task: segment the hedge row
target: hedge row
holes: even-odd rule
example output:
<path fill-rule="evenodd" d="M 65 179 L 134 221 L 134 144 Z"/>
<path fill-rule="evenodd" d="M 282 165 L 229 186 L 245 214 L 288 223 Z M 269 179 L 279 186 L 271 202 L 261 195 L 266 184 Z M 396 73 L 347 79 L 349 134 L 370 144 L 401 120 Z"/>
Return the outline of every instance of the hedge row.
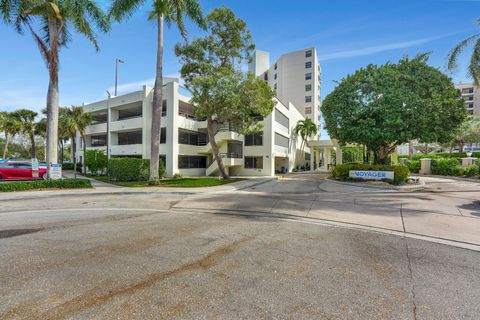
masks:
<path fill-rule="evenodd" d="M 332 172 L 332 175 L 335 179 L 346 180 L 352 179 L 349 176 L 349 171 L 352 170 L 378 171 L 394 171 L 394 183 L 398 184 L 406 181 L 410 175 L 410 172 L 407 166 L 403 165 L 382 165 L 360 164 L 343 164 L 335 166 Z"/>
<path fill-rule="evenodd" d="M 23 191 L 35 189 L 72 189 L 87 188 L 91 188 L 91 181 L 86 179 L 60 179 L 58 180 L 45 180 L 23 181 L 14 181 L 4 182 L 0 183 L 0 192 L 6 192 Z"/>
<path fill-rule="evenodd" d="M 128 158 L 114 158 L 110 160 L 110 176 L 113 180 L 120 181 L 144 181 L 148 180 L 150 171 L 149 167 L 150 165 L 150 159 Z M 160 159 L 159 166 L 159 176 L 162 177 L 165 175 L 165 169 L 162 161 Z"/>
<path fill-rule="evenodd" d="M 419 160 L 423 158 L 439 159 L 444 158 L 462 158 L 467 157 L 467 156 L 466 152 L 463 152 L 459 153 L 438 153 L 420 154 L 416 154 L 412 156 L 412 160 Z M 480 158 L 480 152 L 473 152 L 471 157 Z M 409 158 L 409 156 L 407 155 L 400 155 L 397 157 L 402 158 Z"/>
<path fill-rule="evenodd" d="M 473 165 L 466 167 L 462 167 L 458 159 L 432 159 L 432 174 L 438 175 L 453 176 L 464 176 L 469 177 L 476 176 L 479 172 L 479 165 Z"/>

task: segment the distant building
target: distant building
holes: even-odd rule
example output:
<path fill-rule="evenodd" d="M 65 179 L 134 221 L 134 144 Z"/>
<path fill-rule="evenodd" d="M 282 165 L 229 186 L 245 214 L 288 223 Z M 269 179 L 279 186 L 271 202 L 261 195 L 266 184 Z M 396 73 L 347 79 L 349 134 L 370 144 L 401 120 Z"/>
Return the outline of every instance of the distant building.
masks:
<path fill-rule="evenodd" d="M 284 54 L 274 63 L 270 65 L 270 56 L 268 52 L 261 51 L 257 50 L 254 54 L 252 62 L 249 67 L 249 71 L 266 80 L 275 91 L 278 99 L 285 104 L 292 103 L 305 118 L 309 118 L 315 122 L 319 127 L 320 122 L 321 88 L 321 70 L 315 47 L 304 49 Z"/>
<path fill-rule="evenodd" d="M 470 83 L 468 84 L 459 83 L 454 86 L 460 90 L 465 101 L 465 106 L 467 111 L 472 115 L 476 116 L 480 116 L 480 88 Z"/>

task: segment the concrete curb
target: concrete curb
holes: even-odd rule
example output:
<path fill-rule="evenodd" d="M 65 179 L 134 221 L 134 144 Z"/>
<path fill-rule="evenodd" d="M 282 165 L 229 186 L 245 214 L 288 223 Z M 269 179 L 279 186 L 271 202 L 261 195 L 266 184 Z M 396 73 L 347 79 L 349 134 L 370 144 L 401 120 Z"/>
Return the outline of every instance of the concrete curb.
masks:
<path fill-rule="evenodd" d="M 421 180 L 419 185 L 407 186 L 384 186 L 368 185 L 362 184 L 358 182 L 353 182 L 341 181 L 335 180 L 331 178 L 326 178 L 327 181 L 332 182 L 336 184 L 342 185 L 353 186 L 361 188 L 379 189 L 384 190 L 422 190 L 427 188 L 427 185 L 422 181 Z"/>
<path fill-rule="evenodd" d="M 480 184 L 480 179 L 469 178 L 465 178 L 452 176 L 432 175 L 415 175 L 414 177 L 422 178 L 423 177 L 437 178 L 444 179 L 449 179 L 458 181 L 475 183 Z"/>

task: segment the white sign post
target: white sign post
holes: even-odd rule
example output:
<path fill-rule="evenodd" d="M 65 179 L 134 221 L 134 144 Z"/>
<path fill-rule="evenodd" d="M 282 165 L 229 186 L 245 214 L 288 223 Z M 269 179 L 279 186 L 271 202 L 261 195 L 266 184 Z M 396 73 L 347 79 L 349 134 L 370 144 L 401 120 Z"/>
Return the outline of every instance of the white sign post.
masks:
<path fill-rule="evenodd" d="M 61 179 L 62 177 L 62 164 L 60 164 L 50 163 L 49 169 L 50 179 L 55 179 L 53 180 Z"/>
<path fill-rule="evenodd" d="M 354 170 L 350 170 L 349 172 L 349 176 L 350 178 L 366 180 L 394 180 L 394 172 L 392 171 L 370 171 Z"/>
<path fill-rule="evenodd" d="M 34 158 L 34 159 L 31 160 L 32 176 L 32 178 L 38 178 L 39 176 L 39 164 L 38 160 Z"/>

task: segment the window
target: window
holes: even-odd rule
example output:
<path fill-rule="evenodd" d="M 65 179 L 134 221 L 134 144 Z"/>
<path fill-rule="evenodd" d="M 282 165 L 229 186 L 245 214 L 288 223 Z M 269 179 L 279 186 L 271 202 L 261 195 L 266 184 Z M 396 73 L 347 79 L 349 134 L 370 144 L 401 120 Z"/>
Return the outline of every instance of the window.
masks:
<path fill-rule="evenodd" d="M 118 120 L 124 120 L 134 118 L 142 117 L 142 107 L 141 105 L 133 108 L 125 109 L 118 110 Z"/>
<path fill-rule="evenodd" d="M 263 132 L 259 132 L 257 133 L 249 134 L 245 135 L 245 146 L 262 146 L 263 144 Z"/>
<path fill-rule="evenodd" d="M 247 169 L 263 169 L 263 157 L 259 156 L 261 157 L 245 157 L 244 160 L 244 167 Z"/>
<path fill-rule="evenodd" d="M 97 136 L 92 136 L 91 139 L 91 146 L 94 147 L 99 147 L 106 146 L 107 142 L 107 135 L 99 135 Z"/>
<path fill-rule="evenodd" d="M 277 84 L 275 82 L 274 86 L 274 90 L 277 90 Z"/>
<path fill-rule="evenodd" d="M 312 112 L 312 108 L 310 107 L 305 107 L 305 114 L 311 114 Z"/>
<path fill-rule="evenodd" d="M 243 146 L 241 142 L 229 142 L 227 145 L 227 158 L 243 158 Z"/>
<path fill-rule="evenodd" d="M 275 109 L 275 121 L 288 129 L 289 127 L 289 118 L 282 113 L 277 109 Z"/>
<path fill-rule="evenodd" d="M 468 108 L 474 108 L 474 103 L 468 103 L 467 109 Z"/>
<path fill-rule="evenodd" d="M 159 160 L 162 161 L 162 162 L 165 168 L 166 164 L 166 155 L 164 155 L 160 154 L 159 156 Z"/>
<path fill-rule="evenodd" d="M 312 101 L 312 96 L 305 96 L 305 102 L 308 103 Z"/>
<path fill-rule="evenodd" d="M 160 144 L 165 144 L 166 142 L 166 127 L 162 127 L 164 128 L 161 128 L 160 139 Z"/>
<path fill-rule="evenodd" d="M 277 73 L 275 73 L 274 76 L 274 80 L 278 79 L 277 78 Z"/>
<path fill-rule="evenodd" d="M 463 88 L 462 91 L 463 94 L 473 93 L 474 92 L 474 88 Z"/>
<path fill-rule="evenodd" d="M 312 85 L 311 84 L 307 84 L 306 86 L 305 84 L 305 91 L 309 92 L 310 91 L 312 90 Z"/>
<path fill-rule="evenodd" d="M 142 144 L 142 131 L 134 131 L 130 132 L 124 132 L 118 133 L 118 145 L 127 145 L 138 144 Z"/>
<path fill-rule="evenodd" d="M 265 81 L 268 81 L 268 71 L 264 73 L 264 77 L 263 75 Z"/>
<path fill-rule="evenodd" d="M 308 58 L 312 56 L 312 50 L 309 50 L 305 51 L 305 57 Z"/>
<path fill-rule="evenodd" d="M 275 63 L 274 68 L 276 71 L 277 69 L 277 63 Z"/>
<path fill-rule="evenodd" d="M 289 138 L 286 137 L 277 133 L 275 133 L 275 145 L 282 147 L 288 148 L 289 146 Z"/>
<path fill-rule="evenodd" d="M 178 158 L 178 168 L 181 169 L 187 169 L 206 168 L 207 166 L 207 157 L 205 156 L 185 156 L 179 155 Z"/>
<path fill-rule="evenodd" d="M 311 154 L 307 152 L 305 154 L 305 159 L 306 161 L 310 161 L 311 159 Z"/>
<path fill-rule="evenodd" d="M 305 68 L 307 68 L 307 69 L 312 67 L 312 62 L 306 62 L 305 64 Z"/>
<path fill-rule="evenodd" d="M 178 143 L 180 144 L 193 145 L 197 146 L 202 145 L 206 145 L 207 143 L 207 135 L 204 133 L 194 131 L 190 131 L 182 129 L 179 128 L 179 130 L 178 134 L 179 138 Z"/>
<path fill-rule="evenodd" d="M 162 114 L 161 116 L 163 117 L 167 116 L 167 101 L 165 100 L 163 100 L 162 107 Z"/>
<path fill-rule="evenodd" d="M 468 96 L 467 101 L 473 101 L 474 99 L 474 97 L 472 96 Z"/>
<path fill-rule="evenodd" d="M 312 78 L 312 73 L 306 73 L 305 76 L 305 80 L 311 80 Z"/>

